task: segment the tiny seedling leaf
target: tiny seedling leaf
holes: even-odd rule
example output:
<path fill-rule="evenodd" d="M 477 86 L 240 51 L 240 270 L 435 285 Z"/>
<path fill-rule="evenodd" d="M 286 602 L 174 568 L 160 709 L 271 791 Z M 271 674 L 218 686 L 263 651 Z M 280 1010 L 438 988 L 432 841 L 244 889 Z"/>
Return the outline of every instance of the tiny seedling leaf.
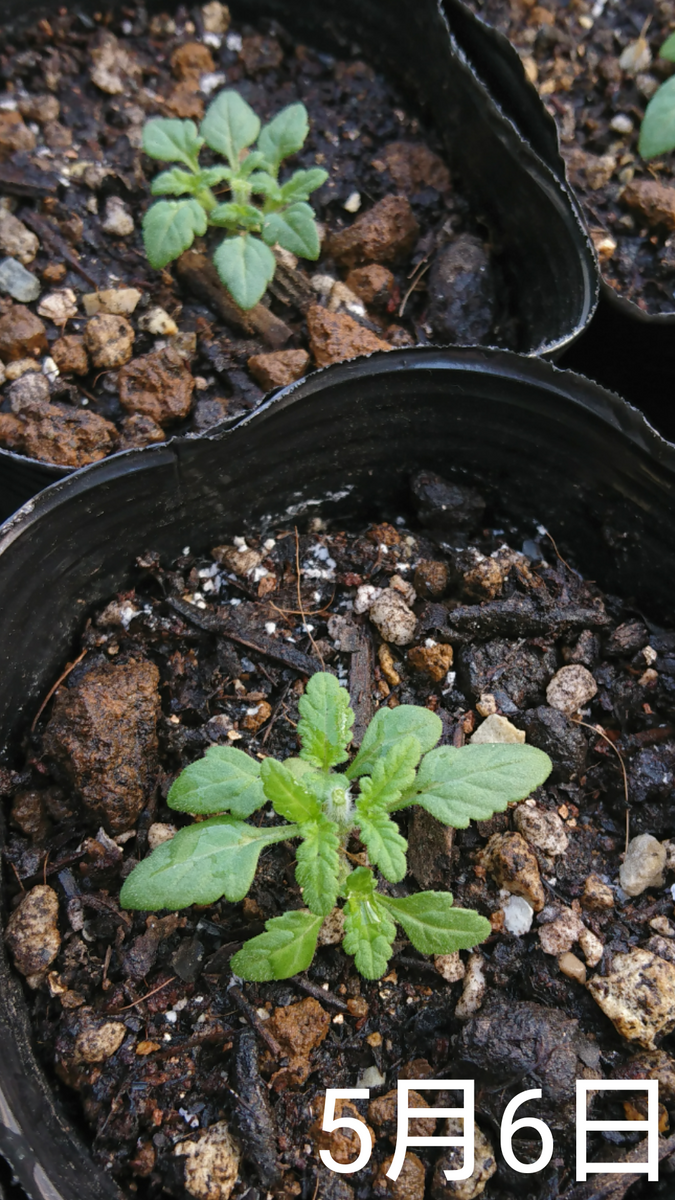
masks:
<path fill-rule="evenodd" d="M 412 735 L 403 737 L 389 749 L 387 753 L 377 760 L 371 776 L 363 776 L 360 782 L 361 796 L 356 804 L 359 811 L 372 811 L 376 808 L 386 812 L 395 807 L 402 794 L 410 790 L 415 782 L 415 771 L 421 756 L 421 748 L 418 739 Z"/>
<path fill-rule="evenodd" d="M 265 932 L 251 939 L 233 957 L 230 964 L 232 971 L 245 980 L 263 982 L 288 978 L 307 969 L 313 958 L 323 918 L 304 910 L 295 910 L 266 921 Z"/>
<path fill-rule="evenodd" d="M 153 118 L 145 124 L 142 134 L 142 146 L 146 154 L 158 160 L 169 162 L 179 162 L 196 169 L 198 155 L 205 139 L 199 135 L 195 124 L 190 120 L 184 120 L 164 118 Z"/>
<path fill-rule="evenodd" d="M 465 829 L 471 820 L 487 820 L 495 813 L 505 811 L 508 804 L 524 799 L 546 780 L 553 766 L 549 758 L 542 750 L 520 744 L 478 744 L 459 748 L 444 746 L 429 752 L 421 762 L 413 788 L 402 796 L 396 808 L 418 803 L 444 824 Z"/>
<path fill-rule="evenodd" d="M 445 892 L 427 891 L 400 898 L 378 895 L 378 901 L 401 926 L 416 949 L 425 954 L 449 954 L 461 949 L 469 949 L 486 939 L 492 931 L 489 920 L 472 910 L 454 908 L 452 894 Z"/>
<path fill-rule="evenodd" d="M 316 672 L 308 681 L 305 691 L 298 704 L 300 718 L 298 732 L 302 747 L 300 757 L 318 769 L 324 771 L 345 761 L 348 757 L 346 749 L 351 739 L 351 731 L 354 719 L 347 690 L 340 686 L 335 676 L 326 672 Z"/>
<path fill-rule="evenodd" d="M 170 170 L 161 173 L 152 180 L 151 191 L 153 195 L 181 195 L 194 192 L 199 185 L 200 178 L 197 174 L 175 167 Z"/>
<path fill-rule="evenodd" d="M 259 829 L 229 817 L 216 817 L 181 829 L 173 839 L 159 846 L 131 872 L 124 884 L 120 896 L 120 903 L 125 908 L 147 910 L 169 909 L 173 911 L 195 904 L 208 905 L 223 897 L 232 902 L 240 901 L 247 893 L 253 880 L 260 852 L 265 846 L 297 836 L 298 830 L 294 825 Z"/>
<path fill-rule="evenodd" d="M 328 172 L 321 168 L 312 168 L 312 169 L 296 171 L 290 179 L 280 187 L 280 198 L 285 203 L 294 203 L 308 200 L 311 193 L 321 187 L 328 177 Z"/>
<path fill-rule="evenodd" d="M 267 172 L 263 171 L 254 171 L 248 179 L 248 185 L 253 194 L 260 194 L 271 200 L 279 203 L 282 199 L 282 191 L 274 177 Z"/>
<path fill-rule="evenodd" d="M 321 806 L 319 801 L 285 765 L 274 759 L 268 758 L 263 761 L 261 768 L 261 776 L 265 794 L 272 803 L 275 811 L 286 819 L 298 823 L 318 820 L 321 815 Z"/>
<path fill-rule="evenodd" d="M 214 262 L 222 281 L 228 289 L 236 302 L 242 309 L 247 310 L 255 306 L 261 298 L 274 275 L 276 267 L 276 261 L 272 252 L 262 241 L 250 234 L 226 238 L 215 251 Z"/>
<path fill-rule="evenodd" d="M 675 62 L 675 32 L 673 32 L 667 39 L 661 47 L 659 53 L 660 57 Z"/>
<path fill-rule="evenodd" d="M 261 130 L 258 142 L 258 148 L 271 168 L 276 171 L 281 161 L 301 149 L 309 131 L 307 111 L 303 103 L 295 103 L 282 110 Z"/>
<path fill-rule="evenodd" d="M 344 910 L 345 924 L 344 948 L 347 953 L 353 955 L 356 968 L 366 979 L 377 979 L 383 975 L 391 956 L 392 945 L 396 932 L 395 925 L 384 907 L 380 905 L 372 872 L 366 868 L 358 868 L 348 876 L 345 884 L 346 902 Z"/>
<path fill-rule="evenodd" d="M 260 121 L 257 115 L 236 91 L 228 89 L 220 93 L 210 105 L 201 124 L 200 133 L 211 149 L 223 155 L 228 161 L 233 170 L 238 169 L 240 152 L 254 143 L 260 130 Z"/>
<path fill-rule="evenodd" d="M 261 779 L 261 771 L 259 762 L 236 748 L 228 746 L 212 745 L 202 758 L 184 769 L 172 785 L 168 794 L 168 806 L 176 810 L 201 815 L 228 812 L 240 819 L 248 817 L 265 803 L 265 795 Z"/>
<path fill-rule="evenodd" d="M 407 866 L 406 859 L 407 841 L 401 834 L 394 820 L 385 812 L 376 809 L 368 814 L 359 808 L 357 818 L 360 829 L 360 839 L 367 848 L 369 859 L 381 872 L 384 877 L 391 882 L 399 882 L 405 877 Z"/>
<path fill-rule="evenodd" d="M 209 219 L 211 224 L 237 230 L 242 227 L 248 230 L 259 230 L 263 221 L 263 216 L 261 210 L 252 205 L 230 202 L 216 205 L 209 215 Z"/>
<path fill-rule="evenodd" d="M 312 912 L 325 916 L 334 908 L 338 896 L 340 863 L 338 851 L 339 841 L 335 824 L 322 814 L 318 819 L 302 824 L 300 828 L 301 841 L 296 854 L 297 861 L 296 876 L 297 883 L 303 890 L 303 899 Z"/>
<path fill-rule="evenodd" d="M 266 215 L 263 227 L 263 237 L 269 245 L 278 244 L 285 249 L 301 257 L 314 261 L 318 259 L 320 251 L 320 239 L 312 208 L 307 203 L 294 203 L 281 212 L 274 212 Z"/>
<path fill-rule="evenodd" d="M 401 705 L 393 709 L 380 708 L 366 730 L 359 752 L 345 773 L 351 780 L 365 774 L 372 774 L 377 761 L 391 749 L 403 737 L 411 735 L 417 738 L 422 755 L 433 748 L 442 734 L 442 723 L 439 717 L 428 709 L 420 706 L 410 705 Z"/>
<path fill-rule="evenodd" d="M 206 214 L 201 206 L 194 198 L 175 201 L 159 201 L 148 209 L 143 219 L 142 228 L 145 250 L 151 266 L 157 269 L 164 267 L 169 262 L 177 258 L 192 245 L 195 236 L 201 236 L 206 232 L 207 224 Z"/>
<path fill-rule="evenodd" d="M 675 148 L 675 75 L 672 75 L 657 91 L 647 105 L 640 132 L 638 147 L 639 153 L 645 160 L 667 153 Z"/>
<path fill-rule="evenodd" d="M 200 184 L 210 187 L 216 186 L 222 182 L 230 182 L 234 174 L 231 168 L 220 165 L 201 170 L 199 173 Z"/>

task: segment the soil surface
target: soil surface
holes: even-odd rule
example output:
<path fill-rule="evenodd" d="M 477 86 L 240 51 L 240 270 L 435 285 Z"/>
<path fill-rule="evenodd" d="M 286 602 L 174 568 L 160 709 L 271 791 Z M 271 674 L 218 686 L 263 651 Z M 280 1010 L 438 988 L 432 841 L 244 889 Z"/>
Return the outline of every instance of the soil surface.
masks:
<path fill-rule="evenodd" d="M 267 391 L 301 377 L 308 369 L 376 350 L 430 341 L 503 344 L 517 349 L 517 327 L 509 312 L 498 265 L 440 155 L 439 142 L 396 87 L 361 60 L 342 61 L 295 42 L 276 23 L 237 27 L 218 2 L 170 17 L 127 5 L 119 19 L 64 11 L 6 39 L 0 53 L 4 89 L 0 95 L 0 385 L 0 446 L 45 461 L 76 468 L 121 449 L 150 444 L 178 432 L 198 431 L 256 408 Z M 323 233 L 321 258 L 312 264 L 279 250 L 277 274 L 261 304 L 246 314 L 236 306 L 218 280 L 209 255 L 223 234 L 215 230 L 164 271 L 153 271 L 146 262 L 139 226 L 150 199 L 150 182 L 161 167 L 140 151 L 144 121 L 157 116 L 200 119 L 208 103 L 225 87 L 237 89 L 265 121 L 291 102 L 302 101 L 309 111 L 310 133 L 302 151 L 283 170 L 321 165 L 330 178 L 312 199 Z"/>
<path fill-rule="evenodd" d="M 660 47 L 675 27 L 675 11 L 671 0 L 598 0 L 544 0 L 467 0 L 472 10 L 507 35 L 521 55 L 527 75 L 556 121 L 569 178 L 579 198 L 601 263 L 603 277 L 619 294 L 650 314 L 675 312 L 675 157 L 672 153 L 646 163 L 637 153 L 639 130 L 648 101 L 673 69 L 672 63 L 658 57 Z"/>
<path fill-rule="evenodd" d="M 74 1120 L 88 1129 L 94 1159 L 130 1194 L 216 1200 L 267 1195 L 406 1200 L 483 1197 L 487 1200 L 589 1200 L 603 1181 L 575 1185 L 574 1107 L 577 1078 L 660 1079 L 661 1182 L 647 1184 L 626 1173 L 611 1177 L 615 1199 L 672 1195 L 674 1147 L 667 1130 L 675 1114 L 675 925 L 673 919 L 675 724 L 675 633 L 658 628 L 628 601 L 604 594 L 559 557 L 545 532 L 493 531 L 483 497 L 424 472 L 411 481 L 415 518 L 349 532 L 315 521 L 308 532 L 280 528 L 162 563 L 150 550 L 134 564 L 133 587 L 93 613 L 82 631 L 81 648 L 56 690 L 47 694 L 21 762 L 0 774 L 10 822 L 5 861 L 8 946 L 26 987 L 37 1052 Z M 265 850 L 248 898 L 175 913 L 129 913 L 119 909 L 119 886 L 139 859 L 190 819 L 167 808 L 166 793 L 179 772 L 215 742 L 282 759 L 297 752 L 298 699 L 310 674 L 324 665 L 351 690 L 357 744 L 378 705 L 425 704 L 442 717 L 444 743 L 525 739 L 550 754 L 554 772 L 533 798 L 455 834 L 418 808 L 398 815 L 410 844 L 407 879 L 384 888 L 399 896 L 424 888 L 452 889 L 456 903 L 488 915 L 494 932 L 475 952 L 434 959 L 418 954 L 401 935 L 384 979 L 362 980 L 336 939 L 336 916 L 324 923 L 321 947 L 305 976 L 274 984 L 243 984 L 230 976 L 230 956 L 272 916 L 302 906 L 291 843 Z M 385 1177 L 395 1127 L 391 1092 L 398 1078 L 464 1078 L 476 1078 L 476 1170 L 460 1191 L 444 1183 L 445 1152 L 418 1147 L 395 1185 Z M 542 1098 L 525 1110 L 549 1122 L 555 1137 L 554 1158 L 541 1175 L 518 1176 L 499 1152 L 499 1124 L 508 1100 L 526 1088 L 542 1088 Z M 343 1163 L 354 1158 L 352 1134 L 321 1135 L 319 1119 L 326 1087 L 355 1087 L 370 1086 L 371 1101 L 355 1103 L 375 1135 L 372 1163 L 356 1176 L 329 1175 L 319 1161 L 321 1147 Z M 589 1136 L 589 1159 L 628 1161 L 641 1135 L 613 1130 Z M 595 1106 L 594 1116 L 640 1119 L 644 1095 L 637 1087 L 614 1101 L 608 1092 Z M 523 1162 L 538 1157 L 540 1141 L 515 1138 L 515 1152 Z"/>

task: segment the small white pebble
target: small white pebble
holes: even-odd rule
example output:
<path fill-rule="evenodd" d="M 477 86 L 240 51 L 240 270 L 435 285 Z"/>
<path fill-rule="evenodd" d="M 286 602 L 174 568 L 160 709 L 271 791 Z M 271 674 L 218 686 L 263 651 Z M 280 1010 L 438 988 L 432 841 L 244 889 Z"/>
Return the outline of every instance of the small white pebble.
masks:
<path fill-rule="evenodd" d="M 225 83 L 226 77 L 224 73 L 220 72 L 208 72 L 200 76 L 199 88 L 203 95 L 209 96 L 216 88 L 220 87 Z"/>
<path fill-rule="evenodd" d="M 242 48 L 243 44 L 242 35 L 231 31 L 226 38 L 226 43 L 227 49 L 238 53 Z"/>
<path fill-rule="evenodd" d="M 165 1019 L 168 1023 L 172 1024 L 176 1024 L 178 1017 L 177 1012 L 170 1010 L 165 1013 Z"/>
<path fill-rule="evenodd" d="M 268 551 L 270 551 L 275 547 L 276 542 L 274 538 L 267 538 L 263 544 L 263 548 Z"/>
<path fill-rule="evenodd" d="M 276 622 L 272 621 L 265 622 L 265 629 L 267 634 L 271 636 L 276 632 L 277 627 Z"/>
<path fill-rule="evenodd" d="M 385 1077 L 376 1066 L 370 1066 L 362 1072 L 357 1081 L 357 1088 L 374 1088 L 382 1086 L 385 1082 Z"/>
<path fill-rule="evenodd" d="M 633 122 L 627 114 L 623 113 L 619 113 L 614 116 L 610 122 L 610 128 L 614 131 L 621 134 L 627 134 L 631 133 L 634 127 Z"/>
<path fill-rule="evenodd" d="M 523 897 L 511 894 L 503 906 L 504 916 L 504 926 L 508 931 L 516 936 L 522 936 L 530 931 L 535 911 Z"/>
<path fill-rule="evenodd" d="M 343 209 L 352 214 L 357 212 L 361 206 L 361 194 L 357 191 L 352 192 L 344 203 Z"/>

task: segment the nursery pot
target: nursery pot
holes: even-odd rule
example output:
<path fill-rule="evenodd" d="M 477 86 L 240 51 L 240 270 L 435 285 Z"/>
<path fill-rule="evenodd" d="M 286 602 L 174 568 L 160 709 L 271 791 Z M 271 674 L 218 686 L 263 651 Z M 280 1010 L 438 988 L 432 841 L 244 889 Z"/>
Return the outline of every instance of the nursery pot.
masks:
<path fill-rule="evenodd" d="M 489 81 L 494 53 L 491 32 L 465 12 L 455 31 L 455 13 L 442 9 L 439 0 L 424 0 L 412 5 L 405 0 L 330 0 L 316 7 L 301 0 L 240 0 L 232 5 L 235 16 L 244 21 L 273 16 L 301 41 L 340 55 L 361 55 L 396 79 L 444 141 L 449 161 L 475 211 L 498 249 L 516 325 L 519 351 L 533 354 L 558 352 L 581 332 L 592 315 L 597 299 L 597 277 L 593 254 L 577 208 L 562 178 L 535 151 L 491 91 Z M 70 473 L 70 468 L 46 465 L 0 450 L 0 516 L 7 516 L 43 486 Z M 20 22 L 51 10 L 49 6 L 9 0 L 4 9 L 5 22 Z M 83 4 L 83 10 L 97 8 L 93 2 Z"/>
<path fill-rule="evenodd" d="M 45 694 L 59 676 L 91 607 L 129 585 L 136 556 L 151 549 L 173 557 L 188 543 L 196 553 L 252 528 L 299 525 L 318 515 L 362 525 L 371 519 L 409 517 L 409 478 L 424 467 L 461 482 L 478 484 L 488 502 L 488 519 L 515 539 L 531 536 L 541 522 L 550 530 L 562 555 L 605 587 L 631 597 L 656 621 L 671 607 L 675 533 L 671 515 L 675 486 L 675 448 L 662 440 L 633 407 L 580 377 L 543 362 L 507 353 L 473 348 L 450 350 L 428 348 L 384 354 L 328 368 L 281 392 L 232 430 L 118 455 L 55 484 L 0 529 L 0 742 L 8 763 Z M 35 1061 L 21 987 L 3 957 L 0 967 L 0 1031 L 4 1056 L 0 1084 L 0 1147 L 31 1200 L 99 1200 L 116 1192 L 108 1177 L 94 1165 Z"/>

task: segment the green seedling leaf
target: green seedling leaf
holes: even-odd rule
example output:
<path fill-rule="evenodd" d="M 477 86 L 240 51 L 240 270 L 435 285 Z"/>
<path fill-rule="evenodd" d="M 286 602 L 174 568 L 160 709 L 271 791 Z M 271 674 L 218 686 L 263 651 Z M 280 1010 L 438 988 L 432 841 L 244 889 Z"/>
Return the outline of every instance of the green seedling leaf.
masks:
<path fill-rule="evenodd" d="M 308 791 L 301 779 L 295 778 L 285 765 L 272 758 L 268 758 L 263 761 L 261 768 L 261 777 L 265 794 L 272 803 L 275 811 L 286 819 L 299 823 L 318 821 L 321 816 L 321 805 L 318 799 Z"/>
<path fill-rule="evenodd" d="M 245 179 L 255 170 L 266 167 L 266 162 L 265 157 L 261 152 L 257 151 L 249 151 L 243 158 L 239 166 L 238 174 L 240 178 Z"/>
<path fill-rule="evenodd" d="M 485 744 L 460 747 L 444 746 L 432 751 L 423 758 L 413 788 L 402 796 L 396 808 L 418 803 L 444 824 L 465 829 L 471 820 L 485 820 L 497 812 L 505 811 L 508 804 L 524 799 L 547 779 L 552 767 L 549 757 L 539 749 L 521 744 Z"/>
<path fill-rule="evenodd" d="M 161 845 L 135 868 L 124 883 L 120 896 L 120 902 L 123 908 L 147 910 L 169 909 L 173 911 L 195 904 L 208 905 L 223 897 L 232 902 L 240 901 L 247 893 L 253 880 L 260 852 L 266 846 L 298 835 L 296 826 L 287 826 L 259 829 L 229 817 L 216 817 L 180 830 L 172 840 Z"/>
<path fill-rule="evenodd" d="M 274 275 L 276 267 L 276 261 L 272 252 L 262 241 L 250 235 L 243 235 L 235 237 L 226 238 L 216 250 L 214 256 L 214 263 L 221 279 L 230 292 L 236 302 L 242 309 L 247 310 L 255 306 L 261 298 Z"/>
<path fill-rule="evenodd" d="M 142 134 L 142 147 L 146 154 L 158 160 L 169 162 L 181 162 L 187 166 L 197 170 L 199 152 L 204 143 L 204 138 L 198 134 L 197 128 L 193 121 L 163 118 L 154 118 L 145 123 Z"/>
<path fill-rule="evenodd" d="M 451 893 L 428 891 L 401 898 L 378 895 L 378 901 L 402 927 L 415 948 L 425 954 L 449 954 L 461 949 L 469 949 L 486 939 L 492 931 L 490 922 L 475 911 L 454 908 Z"/>
<path fill-rule="evenodd" d="M 433 748 L 442 734 L 442 722 L 437 715 L 424 707 L 413 705 L 400 705 L 394 709 L 380 708 L 366 730 L 359 752 L 345 773 L 351 780 L 365 774 L 372 774 L 377 761 L 391 749 L 402 737 L 411 735 L 417 738 L 422 755 Z"/>
<path fill-rule="evenodd" d="M 285 203 L 293 203 L 308 200 L 311 193 L 321 187 L 328 177 L 328 172 L 321 168 L 314 168 L 306 170 L 298 170 L 293 175 L 280 189 L 280 198 Z"/>
<path fill-rule="evenodd" d="M 250 146 L 256 139 L 260 130 L 260 121 L 257 115 L 235 90 L 225 90 L 218 95 L 210 105 L 200 126 L 200 134 L 212 150 L 216 151 L 226 157 L 233 171 L 238 169 L 241 151 Z"/>
<path fill-rule="evenodd" d="M 199 185 L 200 177 L 196 174 L 176 167 L 161 173 L 152 180 L 151 191 L 153 195 L 179 195 L 195 192 Z"/>
<path fill-rule="evenodd" d="M 397 804 L 402 794 L 412 789 L 415 779 L 415 771 L 421 756 L 421 746 L 416 736 L 408 735 L 403 737 L 389 749 L 387 753 L 376 762 L 371 776 L 362 776 L 360 784 L 361 795 L 357 803 L 358 811 L 371 812 L 378 808 L 384 812 L 391 811 Z"/>
<path fill-rule="evenodd" d="M 258 142 L 258 148 L 268 164 L 276 172 L 281 161 L 301 149 L 309 131 L 307 111 L 303 103 L 295 103 L 283 109 L 261 130 Z"/>
<path fill-rule="evenodd" d="M 242 820 L 264 805 L 265 799 L 259 762 L 236 748 L 228 746 L 212 745 L 206 752 L 203 758 L 185 768 L 171 786 L 168 795 L 168 806 L 176 810 L 200 815 L 227 812 Z"/>
<path fill-rule="evenodd" d="M 145 250 L 151 266 L 157 269 L 164 267 L 169 262 L 177 258 L 192 245 L 195 236 L 202 236 L 206 232 L 207 222 L 205 211 L 194 198 L 175 201 L 159 201 L 148 209 L 143 219 L 142 228 Z"/>
<path fill-rule="evenodd" d="M 675 74 L 661 86 L 649 102 L 646 109 L 640 132 L 638 147 L 640 155 L 646 160 L 669 152 L 675 148 Z"/>
<path fill-rule="evenodd" d="M 315 952 L 322 917 L 303 910 L 296 910 L 266 921 L 264 933 L 250 940 L 231 959 L 231 968 L 234 973 L 245 980 L 260 982 L 285 979 L 308 969 Z"/>
<path fill-rule="evenodd" d="M 215 166 L 213 167 L 204 169 L 199 172 L 199 176 L 200 184 L 205 186 L 212 187 L 216 186 L 222 182 L 230 182 L 234 173 L 231 168 L 223 166 Z"/>
<path fill-rule="evenodd" d="M 668 38 L 661 47 L 659 53 L 660 57 L 675 62 L 675 31 Z"/>
<path fill-rule="evenodd" d="M 278 244 L 285 249 L 297 255 L 313 261 L 318 259 L 320 252 L 320 239 L 313 211 L 307 203 L 295 203 L 281 212 L 270 213 L 265 218 L 262 235 L 268 245 Z"/>
<path fill-rule="evenodd" d="M 406 854 L 408 842 L 401 834 L 394 820 L 385 812 L 377 810 L 367 815 L 359 808 L 357 817 L 360 831 L 360 839 L 367 847 L 369 859 L 381 872 L 384 877 L 391 882 L 399 882 L 404 878 L 407 870 Z"/>
<path fill-rule="evenodd" d="M 326 672 L 318 672 L 309 678 L 305 691 L 298 704 L 300 719 L 298 726 L 298 733 L 302 746 L 300 757 L 318 769 L 324 771 L 345 761 L 348 757 L 346 749 L 350 741 L 354 715 L 349 702 L 349 694 L 346 689 L 340 686 L 335 676 Z"/>
<path fill-rule="evenodd" d="M 379 904 L 380 898 L 376 891 L 374 876 L 368 868 L 358 868 L 347 877 L 344 890 L 347 898 L 344 910 L 345 920 L 345 932 L 343 947 L 347 953 L 353 955 L 356 968 L 366 979 L 378 979 L 384 974 L 391 955 L 392 944 L 396 933 L 395 925 L 384 907 Z"/>
<path fill-rule="evenodd" d="M 248 180 L 248 185 L 252 193 L 256 194 L 260 194 L 271 200 L 279 203 L 282 199 L 282 191 L 274 177 L 265 171 L 255 171 L 250 176 Z"/>
<path fill-rule="evenodd" d="M 209 215 L 210 224 L 236 230 L 243 228 L 247 230 L 259 230 L 263 222 L 263 216 L 260 210 L 252 205 L 229 202 L 217 205 Z"/>
<path fill-rule="evenodd" d="M 296 880 L 303 891 L 303 899 L 313 913 L 325 916 L 332 911 L 338 897 L 340 863 L 338 851 L 339 841 L 335 824 L 323 815 L 316 820 L 302 824 L 300 828 L 301 842 L 297 850 Z"/>

